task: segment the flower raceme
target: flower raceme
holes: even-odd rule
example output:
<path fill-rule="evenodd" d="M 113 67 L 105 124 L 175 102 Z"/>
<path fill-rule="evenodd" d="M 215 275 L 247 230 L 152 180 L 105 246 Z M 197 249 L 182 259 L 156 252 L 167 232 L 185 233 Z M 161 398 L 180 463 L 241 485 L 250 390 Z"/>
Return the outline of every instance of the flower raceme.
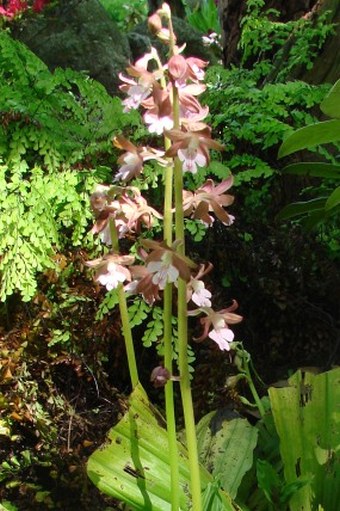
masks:
<path fill-rule="evenodd" d="M 143 120 L 151 134 L 163 135 L 167 140 L 167 150 L 163 151 L 146 146 L 137 146 L 121 135 L 114 137 L 113 144 L 123 151 L 118 160 L 119 167 L 114 179 L 115 185 L 98 188 L 90 199 L 96 220 L 91 232 L 99 233 L 103 242 L 111 246 L 112 228 L 116 229 L 118 239 L 141 233 L 143 227 L 150 231 L 156 219 L 160 220 L 163 216 L 150 206 L 135 186 L 125 186 L 127 182 L 142 175 L 144 162 L 153 159 L 166 169 L 171 168 L 176 158 L 182 163 L 182 172 L 197 173 L 199 167 L 207 167 L 210 161 L 210 150 L 223 150 L 223 145 L 212 139 L 210 127 L 202 121 L 208 116 L 208 108 L 201 105 L 197 98 L 206 88 L 202 82 L 207 62 L 194 57 L 184 57 L 181 53 L 184 48 L 175 47 L 167 64 L 162 64 L 155 48 L 127 68 L 127 76 L 121 74 L 121 90 L 128 95 L 123 102 L 125 112 L 135 108 L 143 107 Z M 186 301 L 195 304 L 197 308 L 188 312 L 189 316 L 201 316 L 200 321 L 204 331 L 196 340 L 200 341 L 208 337 L 215 341 L 221 350 L 229 350 L 234 335 L 229 326 L 241 321 L 242 317 L 233 312 L 238 307 L 235 301 L 231 307 L 216 312 L 212 307 L 212 294 L 205 286 L 203 278 L 212 268 L 212 264 L 198 266 L 182 253 L 181 241 L 177 240 L 170 246 L 164 241 L 159 242 L 145 238 L 140 241 L 139 257 L 142 264 L 134 264 L 134 257 L 115 253 L 85 264 L 95 269 L 95 279 L 109 290 L 124 284 L 124 292 L 141 294 L 150 305 L 161 298 L 162 292 L 169 283 L 177 285 L 179 278 L 186 282 L 187 290 Z M 230 226 L 235 218 L 224 209 L 233 203 L 234 197 L 226 193 L 234 183 L 231 175 L 217 185 L 210 178 L 195 191 L 183 191 L 183 214 L 211 226 L 216 218 L 226 226 Z M 165 3 L 149 20 L 149 25 L 157 36 L 171 45 L 174 41 L 167 26 L 163 27 L 162 18 L 170 19 L 170 9 Z M 177 100 L 179 123 L 174 129 L 174 104 Z"/>

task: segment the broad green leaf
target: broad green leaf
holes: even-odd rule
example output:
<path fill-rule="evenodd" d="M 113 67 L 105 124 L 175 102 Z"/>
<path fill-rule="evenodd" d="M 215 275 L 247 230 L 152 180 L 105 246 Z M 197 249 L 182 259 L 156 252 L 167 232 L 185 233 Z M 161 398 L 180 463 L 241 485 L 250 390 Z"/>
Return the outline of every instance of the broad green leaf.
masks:
<path fill-rule="evenodd" d="M 170 511 L 171 507 L 169 454 L 167 434 L 164 424 L 164 419 L 150 403 L 142 387 L 138 385 L 134 390 L 129 401 L 129 409 L 119 423 L 111 429 L 108 435 L 108 442 L 91 455 L 88 462 L 87 472 L 92 482 L 103 492 L 125 503 L 136 511 Z M 186 448 L 178 442 L 180 460 L 179 475 L 179 491 L 180 510 L 187 510 L 190 506 L 190 497 L 188 489 L 190 484 L 190 473 Z M 219 496 L 226 511 L 233 511 L 237 509 L 228 495 L 220 490 Z M 202 492 L 206 489 L 208 483 L 212 481 L 210 474 L 202 466 L 201 473 Z"/>
<path fill-rule="evenodd" d="M 325 206 L 327 200 L 324 196 L 320 198 L 316 198 L 308 201 L 303 201 L 289 204 L 282 209 L 277 215 L 277 219 L 284 220 L 310 213 L 320 210 L 321 213 Z"/>
<path fill-rule="evenodd" d="M 327 178 L 334 179 L 340 179 L 340 165 L 335 165 L 327 163 L 317 162 L 303 162 L 289 165 L 285 167 L 282 171 L 286 174 L 290 174 L 307 176 Z"/>
<path fill-rule="evenodd" d="M 258 430 L 249 424 L 248 420 L 241 418 L 229 417 L 222 411 L 217 411 L 209 414 L 200 421 L 197 428 L 198 447 L 201 461 L 206 468 L 220 481 L 224 490 L 234 498 L 236 497 L 238 488 L 245 473 L 251 468 L 253 461 L 253 452 L 257 442 L 257 438 Z"/>
<path fill-rule="evenodd" d="M 328 210 L 332 209 L 340 205 L 340 186 L 334 190 L 328 198 L 325 205 L 325 209 Z"/>
<path fill-rule="evenodd" d="M 330 117 L 335 118 L 340 118 L 340 79 L 334 85 L 322 103 L 321 103 L 320 107 L 321 111 Z"/>
<path fill-rule="evenodd" d="M 284 388 L 270 388 L 269 392 L 274 420 L 280 440 L 280 447 L 281 455 L 284 465 L 284 472 L 286 483 L 290 485 L 305 483 L 302 487 L 293 493 L 290 502 L 291 511 L 316 509 L 321 506 L 328 511 L 339 511 L 340 497 L 340 368 L 320 374 L 298 370 L 289 380 L 289 386 Z"/>
<path fill-rule="evenodd" d="M 340 120 L 335 119 L 317 123 L 313 125 L 307 126 L 297 130 L 289 136 L 282 144 L 278 154 L 279 158 L 286 156 L 296 151 L 313 147 L 317 145 L 328 143 L 336 142 L 340 141 Z"/>

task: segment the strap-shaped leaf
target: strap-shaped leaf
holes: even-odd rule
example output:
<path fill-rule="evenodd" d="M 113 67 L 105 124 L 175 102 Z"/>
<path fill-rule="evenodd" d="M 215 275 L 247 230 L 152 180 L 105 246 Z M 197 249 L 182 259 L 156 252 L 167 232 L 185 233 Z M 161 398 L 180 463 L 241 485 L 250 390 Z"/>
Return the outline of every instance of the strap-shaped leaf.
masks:
<path fill-rule="evenodd" d="M 280 440 L 280 449 L 284 467 L 285 480 L 289 484 L 303 482 L 307 483 L 294 493 L 290 501 L 290 511 L 317 509 L 321 507 L 328 511 L 339 511 L 340 497 L 340 368 L 320 374 L 298 370 L 289 380 L 289 386 L 284 388 L 270 388 L 269 392 L 275 424 Z"/>
<path fill-rule="evenodd" d="M 299 129 L 293 133 L 284 141 L 279 150 L 278 154 L 279 158 L 286 156 L 296 151 L 309 148 L 326 143 L 339 142 L 340 140 L 340 120 L 336 119 L 326 121 L 317 123 L 313 125 L 307 126 Z"/>

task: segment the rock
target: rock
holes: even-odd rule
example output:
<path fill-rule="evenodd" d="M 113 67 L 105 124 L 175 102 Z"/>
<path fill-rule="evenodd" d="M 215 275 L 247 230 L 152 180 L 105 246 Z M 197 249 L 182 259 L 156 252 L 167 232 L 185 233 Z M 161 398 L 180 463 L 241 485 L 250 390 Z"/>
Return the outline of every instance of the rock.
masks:
<path fill-rule="evenodd" d="M 52 70 L 58 67 L 64 68 L 69 67 L 78 71 L 84 71 L 91 77 L 102 83 L 111 94 L 117 94 L 119 82 L 118 73 L 125 69 L 131 57 L 129 44 L 127 36 L 121 32 L 115 23 L 109 16 L 98 0 L 60 0 L 57 6 L 45 9 L 42 14 L 33 18 L 27 18 L 19 23 L 13 31 L 13 36 L 27 45 Z"/>

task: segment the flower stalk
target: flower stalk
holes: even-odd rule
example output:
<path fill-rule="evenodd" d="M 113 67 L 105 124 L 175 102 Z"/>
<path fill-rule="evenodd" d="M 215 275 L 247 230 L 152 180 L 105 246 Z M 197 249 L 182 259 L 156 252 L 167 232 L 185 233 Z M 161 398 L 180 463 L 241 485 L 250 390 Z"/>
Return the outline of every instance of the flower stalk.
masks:
<path fill-rule="evenodd" d="M 133 339 L 129 320 L 128 311 L 125 292 L 122 284 L 120 283 L 117 288 L 120 314 L 122 323 L 122 331 L 125 343 L 125 347 L 127 356 L 129 372 L 131 381 L 132 389 L 138 384 L 139 379 L 135 353 Z M 110 217 L 109 222 L 110 234 L 113 251 L 119 253 L 119 245 L 115 220 Z"/>

